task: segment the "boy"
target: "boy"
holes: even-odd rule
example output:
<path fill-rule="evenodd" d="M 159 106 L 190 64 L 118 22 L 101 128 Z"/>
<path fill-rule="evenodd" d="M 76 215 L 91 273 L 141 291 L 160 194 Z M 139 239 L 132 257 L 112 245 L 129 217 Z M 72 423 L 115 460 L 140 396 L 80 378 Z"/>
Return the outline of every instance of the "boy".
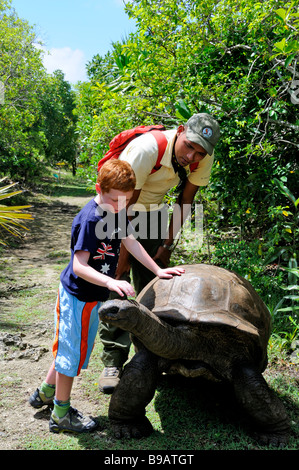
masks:
<path fill-rule="evenodd" d="M 99 324 L 98 310 L 102 302 L 108 299 L 111 290 L 122 296 L 134 296 L 134 290 L 128 282 L 114 279 L 121 241 L 125 245 L 126 249 L 157 276 L 170 279 L 174 274 L 180 275 L 185 270 L 178 268 L 162 269 L 156 264 L 139 243 L 131 235 L 127 235 L 128 220 L 125 208 L 132 196 L 136 182 L 135 175 L 130 165 L 126 162 L 118 160 L 111 160 L 105 163 L 99 173 L 96 185 L 97 194 L 79 213 L 75 218 L 72 225 L 71 250 L 71 260 L 61 275 L 56 310 L 55 336 L 53 346 L 54 361 L 49 370 L 45 380 L 29 399 L 29 403 L 36 409 L 54 403 L 49 425 L 50 432 L 59 432 L 65 431 L 81 433 L 94 430 L 97 426 L 97 421 L 86 417 L 70 406 L 70 397 L 74 377 L 80 374 L 80 370 L 87 367 Z"/>

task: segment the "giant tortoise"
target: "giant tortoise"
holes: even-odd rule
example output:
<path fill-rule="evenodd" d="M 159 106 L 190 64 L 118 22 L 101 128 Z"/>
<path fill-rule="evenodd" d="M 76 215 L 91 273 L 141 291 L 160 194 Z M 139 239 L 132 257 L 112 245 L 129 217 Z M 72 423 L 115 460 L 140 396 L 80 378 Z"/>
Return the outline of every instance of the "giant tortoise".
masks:
<path fill-rule="evenodd" d="M 168 279 L 155 278 L 144 288 L 136 300 L 114 300 L 106 302 L 99 310 L 100 319 L 131 332 L 136 354 L 125 367 L 119 384 L 112 395 L 109 410 L 109 417 L 114 434 L 118 437 L 142 437 L 150 434 L 153 428 L 145 415 L 145 408 L 154 396 L 157 380 L 160 373 L 179 373 L 187 377 L 194 377 L 203 375 L 207 378 L 224 381 L 231 383 L 237 399 L 254 425 L 260 444 L 282 446 L 288 442 L 289 421 L 283 405 L 276 395 L 270 390 L 262 375 L 267 365 L 267 346 L 270 334 L 270 314 L 264 303 L 247 280 L 235 273 L 212 265 L 197 264 L 184 266 L 185 274 Z"/>

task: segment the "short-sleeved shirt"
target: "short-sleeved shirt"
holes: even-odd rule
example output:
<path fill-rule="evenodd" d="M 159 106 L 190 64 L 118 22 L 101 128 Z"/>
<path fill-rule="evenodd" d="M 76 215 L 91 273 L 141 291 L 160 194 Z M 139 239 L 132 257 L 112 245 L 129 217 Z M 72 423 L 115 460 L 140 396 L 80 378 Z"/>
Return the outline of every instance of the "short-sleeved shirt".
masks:
<path fill-rule="evenodd" d="M 126 209 L 117 214 L 105 211 L 92 199 L 77 215 L 73 220 L 71 232 L 71 258 L 68 265 L 61 274 L 60 279 L 62 284 L 67 291 L 78 299 L 86 302 L 103 301 L 107 300 L 110 292 L 107 288 L 90 283 L 76 275 L 73 270 L 73 262 L 75 251 L 87 251 L 90 253 L 88 264 L 98 272 L 109 276 L 114 277 L 117 265 L 121 240 L 126 237 L 128 221 Z"/>
<path fill-rule="evenodd" d="M 175 186 L 179 183 L 179 176 L 174 170 L 172 162 L 173 149 L 177 133 L 176 129 L 161 132 L 163 132 L 168 142 L 165 152 L 161 160 L 161 168 L 152 174 L 150 173 L 156 164 L 158 155 L 158 145 L 154 136 L 150 133 L 146 133 L 136 138 L 124 149 L 119 158 L 128 162 L 134 170 L 136 177 L 136 185 L 135 189 L 141 190 L 138 200 L 134 207 L 134 210 L 144 211 L 155 210 L 160 206 L 167 191 Z M 188 179 L 191 183 L 197 186 L 204 186 L 208 184 L 214 159 L 214 155 L 207 155 L 199 162 L 197 169 L 192 172 L 186 167 Z"/>

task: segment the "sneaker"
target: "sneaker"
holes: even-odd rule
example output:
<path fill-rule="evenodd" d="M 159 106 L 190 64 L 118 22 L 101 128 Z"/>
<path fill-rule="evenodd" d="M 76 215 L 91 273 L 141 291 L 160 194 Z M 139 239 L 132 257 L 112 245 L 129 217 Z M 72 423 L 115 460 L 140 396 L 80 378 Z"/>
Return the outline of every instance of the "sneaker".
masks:
<path fill-rule="evenodd" d="M 88 417 L 84 417 L 79 411 L 71 407 L 63 418 L 57 417 L 53 410 L 49 424 L 49 430 L 54 433 L 66 432 L 79 433 L 89 432 L 93 431 L 98 427 L 98 423 L 93 419 Z"/>
<path fill-rule="evenodd" d="M 29 400 L 29 404 L 33 407 L 38 409 L 44 406 L 48 406 L 53 404 L 54 397 L 54 393 L 52 397 L 46 397 L 46 396 L 38 387 L 35 392 L 30 396 Z"/>
<path fill-rule="evenodd" d="M 107 394 L 112 394 L 115 388 L 118 384 L 120 380 L 121 370 L 121 368 L 117 367 L 105 367 L 99 378 L 99 390 L 104 393 Z"/>

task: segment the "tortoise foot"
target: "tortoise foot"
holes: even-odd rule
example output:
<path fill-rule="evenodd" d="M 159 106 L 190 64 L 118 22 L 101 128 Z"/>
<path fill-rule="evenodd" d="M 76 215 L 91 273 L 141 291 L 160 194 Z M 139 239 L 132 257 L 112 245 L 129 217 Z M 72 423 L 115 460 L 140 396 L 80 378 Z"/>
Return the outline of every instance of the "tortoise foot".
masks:
<path fill-rule="evenodd" d="M 128 421 L 114 420 L 110 420 L 112 431 L 116 439 L 128 438 L 132 438 L 139 439 L 143 437 L 148 437 L 153 431 L 152 425 L 148 419 L 145 416 L 142 420 L 138 421 Z"/>
<path fill-rule="evenodd" d="M 255 432 L 253 436 L 256 441 L 262 446 L 270 446 L 278 448 L 283 448 L 288 444 L 289 438 L 289 433 L 279 432 Z"/>

